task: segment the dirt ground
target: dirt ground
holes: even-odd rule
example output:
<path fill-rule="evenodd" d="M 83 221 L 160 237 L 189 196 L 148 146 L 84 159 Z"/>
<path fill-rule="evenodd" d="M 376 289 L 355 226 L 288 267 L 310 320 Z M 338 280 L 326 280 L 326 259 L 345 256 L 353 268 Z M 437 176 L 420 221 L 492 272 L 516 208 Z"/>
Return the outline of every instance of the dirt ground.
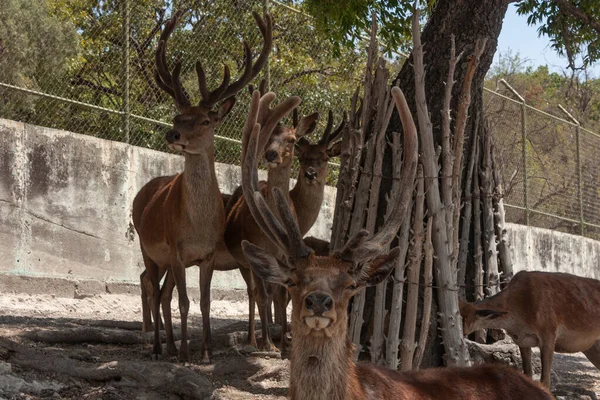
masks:
<path fill-rule="evenodd" d="M 211 309 L 214 349 L 213 364 L 199 365 L 200 312 L 198 302 L 192 301 L 190 307 L 190 325 L 192 329 L 191 353 L 192 361 L 186 365 L 168 360 L 151 361 L 151 334 L 142 335 L 140 301 L 139 296 L 123 295 L 103 295 L 81 298 L 60 298 L 47 295 L 16 295 L 2 293 L 0 297 L 0 399 L 104 399 L 111 400 L 134 399 L 145 400 L 202 398 L 219 399 L 285 399 L 289 377 L 289 362 L 272 355 L 250 356 L 244 343 L 247 317 L 247 304 L 243 302 L 213 301 Z M 600 372 L 580 354 L 570 355 L 555 354 L 553 384 L 554 393 L 561 399 L 594 399 L 600 395 Z M 179 312 L 174 309 L 174 318 Z"/>

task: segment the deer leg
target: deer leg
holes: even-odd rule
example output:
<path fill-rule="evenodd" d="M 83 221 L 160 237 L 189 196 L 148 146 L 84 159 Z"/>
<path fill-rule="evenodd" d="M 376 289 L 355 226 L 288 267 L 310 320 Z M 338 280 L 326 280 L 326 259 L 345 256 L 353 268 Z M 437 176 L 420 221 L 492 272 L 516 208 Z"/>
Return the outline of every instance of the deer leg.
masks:
<path fill-rule="evenodd" d="M 255 305 L 256 301 L 255 294 L 256 289 L 255 286 L 250 268 L 240 266 L 240 272 L 247 285 L 247 289 L 249 305 L 249 315 L 248 338 L 248 344 L 253 347 L 258 348 L 256 339 L 255 328 Z"/>
<path fill-rule="evenodd" d="M 257 299 L 259 311 L 259 315 L 261 320 L 262 344 L 260 349 L 264 351 L 277 351 L 277 348 L 273 345 L 270 334 L 267 308 L 272 300 L 272 292 L 270 289 L 268 284 L 258 277 L 253 275 L 254 280 L 257 290 Z"/>
<path fill-rule="evenodd" d="M 175 281 L 172 273 L 167 272 L 166 278 L 161 289 L 161 302 L 166 335 L 167 351 L 167 355 L 170 357 L 177 357 L 177 349 L 174 341 L 171 308 L 171 303 L 173 291 L 175 285 Z"/>
<path fill-rule="evenodd" d="M 531 347 L 519 347 L 520 353 L 522 358 L 522 362 L 523 370 L 524 374 L 528 376 L 528 377 L 532 377 L 532 351 Z"/>
<path fill-rule="evenodd" d="M 600 340 L 598 340 L 592 347 L 587 350 L 583 352 L 590 362 L 599 369 L 600 369 Z"/>
<path fill-rule="evenodd" d="M 275 288 L 275 292 L 274 299 L 276 320 L 279 320 L 279 324 L 281 327 L 281 335 L 280 346 L 282 354 L 283 354 L 286 348 L 287 317 L 286 313 L 287 299 L 287 289 L 280 286 Z M 276 317 L 279 316 L 279 318 Z"/>
<path fill-rule="evenodd" d="M 553 335 L 551 338 L 547 338 L 543 339 L 540 348 L 541 361 L 542 367 L 541 381 L 549 390 L 551 382 L 551 372 L 553 356 L 554 351 L 555 347 L 555 338 Z"/>
<path fill-rule="evenodd" d="M 210 291 L 215 259 L 213 254 L 209 259 L 200 263 L 200 279 L 199 283 L 200 293 L 200 306 L 201 310 L 203 327 L 202 332 L 203 336 L 202 340 L 201 357 L 201 362 L 210 364 L 212 356 L 211 338 L 210 317 L 210 309 L 211 295 Z"/>
<path fill-rule="evenodd" d="M 144 252 L 142 252 L 146 268 L 147 273 L 144 279 L 148 279 L 152 288 L 151 293 L 152 299 L 151 297 L 152 312 L 155 316 L 155 320 L 160 320 L 160 300 L 159 271 L 158 265 L 151 260 L 149 258 Z M 160 324 L 154 324 L 154 333 L 153 356 L 154 359 L 159 359 L 162 352 L 162 346 L 160 340 Z"/>
<path fill-rule="evenodd" d="M 142 308 L 143 319 L 142 332 L 149 332 L 153 330 L 153 323 L 157 318 L 156 316 L 151 314 L 154 312 L 153 305 L 153 288 L 152 284 L 145 270 L 140 276 L 141 286 Z M 158 319 L 160 324 L 160 329 L 163 331 L 164 327 L 162 319 L 158 315 Z M 164 273 L 159 270 L 158 279 L 159 283 Z"/>
<path fill-rule="evenodd" d="M 171 272 L 178 291 L 179 303 L 179 307 L 181 319 L 181 343 L 179 351 L 179 362 L 185 362 L 189 361 L 189 350 L 187 338 L 188 338 L 187 325 L 187 321 L 189 309 L 189 299 L 187 293 L 186 283 L 185 266 L 175 257 L 173 257 L 170 274 Z"/>
<path fill-rule="evenodd" d="M 152 330 L 152 318 L 151 314 L 152 304 L 151 297 L 152 299 L 151 289 L 146 286 L 148 282 L 146 269 L 144 270 L 140 276 L 141 299 L 142 301 L 142 315 L 143 319 L 142 330 L 143 333 L 148 332 Z"/>

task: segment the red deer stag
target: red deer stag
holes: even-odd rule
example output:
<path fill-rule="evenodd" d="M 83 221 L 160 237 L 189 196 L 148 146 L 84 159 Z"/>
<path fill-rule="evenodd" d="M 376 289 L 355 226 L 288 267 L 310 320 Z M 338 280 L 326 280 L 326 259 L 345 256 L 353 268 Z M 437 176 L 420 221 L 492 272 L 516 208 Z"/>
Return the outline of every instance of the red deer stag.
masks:
<path fill-rule="evenodd" d="M 161 294 L 158 283 L 166 271 L 170 270 L 169 277 L 165 282 L 178 287 L 182 339 L 179 354 L 180 361 L 190 360 L 187 338 L 187 318 L 189 303 L 186 289 L 185 268 L 194 265 L 200 265 L 201 310 L 203 321 L 202 360 L 210 361 L 211 352 L 210 339 L 210 284 L 212 275 L 215 249 L 223 240 L 225 213 L 217 182 L 214 164 L 214 131 L 235 104 L 235 95 L 255 77 L 266 63 L 272 47 L 272 22 L 268 13 L 263 19 L 257 13 L 253 14 L 263 37 L 264 43 L 260 54 L 253 66 L 252 53 L 248 45 L 244 41 L 244 72 L 238 80 L 230 84 L 230 72 L 228 66 L 224 66 L 224 77 L 221 85 L 211 92 L 207 88 L 205 73 L 199 61 L 195 64 L 202 99 L 197 106 L 193 106 L 180 80 L 181 63 L 177 60 L 172 73 L 168 70 L 166 55 L 166 44 L 182 13 L 177 13 L 164 25 L 156 52 L 156 69 L 155 78 L 158 86 L 174 98 L 180 114 L 174 118 L 173 128 L 166 133 L 166 140 L 171 148 L 181 152 L 185 160 L 184 171 L 176 176 L 158 177 L 147 183 L 139 192 L 133 202 L 133 221 L 139 236 L 142 253 L 146 269 L 141 276 L 145 329 L 150 321 L 149 304 L 155 321 L 160 321 Z M 160 325 L 156 322 L 153 353 L 157 358 L 162 352 L 159 334 Z M 167 351 L 170 356 L 176 356 L 176 348 L 172 336 L 167 338 Z M 170 306 L 164 307 L 165 325 L 170 322 Z M 217 111 L 212 110 L 219 101 L 223 101 Z M 170 301 L 171 288 L 165 298 Z M 168 335 L 172 328 L 165 326 Z"/>
<path fill-rule="evenodd" d="M 464 333 L 468 334 L 480 329 L 504 329 L 519 347 L 522 357 L 523 369 L 526 375 L 532 376 L 531 347 L 539 347 L 542 365 L 541 383 L 550 388 L 550 375 L 553 356 L 553 352 L 566 353 L 583 352 L 596 367 L 600 369 L 600 281 L 564 273 L 533 272 L 521 271 L 515 275 L 505 289 L 493 296 L 474 303 L 460 302 L 460 312 L 463 319 Z"/>
<path fill-rule="evenodd" d="M 404 149 L 405 153 L 400 187 L 405 189 L 390 196 L 392 211 L 378 233 L 367 241 L 368 232 L 361 231 L 347 243 L 343 249 L 327 257 L 320 257 L 304 244 L 300 230 L 283 191 L 275 188 L 274 195 L 280 221 L 269 208 L 259 188 L 255 163 L 260 123 L 253 126 L 243 170 L 243 186 L 248 205 L 259 226 L 271 240 L 279 246 L 285 257 L 279 257 L 247 241 L 242 242 L 243 251 L 255 274 L 264 280 L 287 287 L 292 297 L 292 331 L 294 339 L 292 346 L 289 397 L 294 400 L 422 399 L 505 400 L 530 399 L 551 399 L 549 392 L 518 372 L 505 367 L 485 366 L 470 368 L 445 368 L 406 373 L 383 369 L 367 363 L 356 364 L 353 360 L 353 346 L 347 335 L 348 303 L 359 287 L 384 281 L 397 263 L 399 249 L 386 250 L 396 233 L 402 220 L 407 218 L 417 163 L 417 142 L 416 129 L 402 92 L 397 88 L 392 88 L 392 95 L 400 113 L 405 135 Z M 247 122 L 247 130 L 253 125 Z"/>
<path fill-rule="evenodd" d="M 328 163 L 330 158 L 339 156 L 341 151 L 341 141 L 336 141 L 341 135 L 345 125 L 345 117 L 333 133 L 333 112 L 329 111 L 327 126 L 320 140 L 315 144 L 311 144 L 309 140 L 305 137 L 300 138 L 296 145 L 299 163 L 299 169 L 297 182 L 289 194 L 295 209 L 301 233 L 306 234 L 315 223 L 322 205 L 328 169 Z"/>
<path fill-rule="evenodd" d="M 278 251 L 278 247 L 266 236 L 254 220 L 245 199 L 246 192 L 242 189 L 242 193 L 233 193 L 235 204 L 231 205 L 231 201 L 227 208 L 232 210 L 228 214 L 225 233 L 225 242 L 230 253 L 240 266 L 240 270 L 248 286 L 249 302 L 249 341 L 251 345 L 256 346 L 254 314 L 254 302 L 258 304 L 262 335 L 263 341 L 260 348 L 269 351 L 277 350 L 272 342 L 269 331 L 268 308 L 272 302 L 275 285 L 265 284 L 262 280 L 253 278 L 251 270 L 243 254 L 241 247 L 241 241 L 245 239 L 270 249 L 274 252 Z M 261 136 L 260 148 L 264 150 L 264 157 L 268 167 L 267 181 L 262 186 L 268 203 L 274 208 L 274 201 L 270 194 L 275 187 L 285 191 L 287 200 L 293 208 L 288 192 L 290 175 L 293 162 L 295 145 L 298 138 L 310 133 L 315 129 L 318 113 L 314 113 L 299 120 L 294 126 L 290 127 L 279 124 L 269 136 Z M 273 93 L 268 93 L 261 98 L 257 119 L 261 123 L 270 116 L 272 112 L 269 108 L 269 103 L 275 97 Z M 244 158 L 248 137 L 243 137 L 242 161 Z M 285 303 L 281 312 L 285 316 Z M 285 333 L 285 327 L 283 327 L 282 338 Z M 215 269 L 222 269 L 218 264 Z M 277 308 L 281 303 L 275 303 Z"/>
<path fill-rule="evenodd" d="M 345 117 L 333 133 L 333 113 L 330 109 L 326 127 L 323 134 L 317 143 L 313 144 L 305 137 L 301 137 L 296 144 L 296 150 L 299 162 L 298 178 L 294 187 L 289 194 L 295 210 L 301 234 L 305 235 L 314 224 L 319 214 L 322 205 L 327 177 L 329 158 L 340 156 L 341 148 L 341 141 L 337 141 L 341 135 L 345 126 Z M 281 326 L 288 321 L 285 313 L 289 301 L 287 291 L 284 287 L 278 287 L 274 296 L 274 301 L 278 310 L 275 314 L 275 322 Z M 297 109 L 294 109 L 294 125 L 297 125 L 298 118 Z"/>

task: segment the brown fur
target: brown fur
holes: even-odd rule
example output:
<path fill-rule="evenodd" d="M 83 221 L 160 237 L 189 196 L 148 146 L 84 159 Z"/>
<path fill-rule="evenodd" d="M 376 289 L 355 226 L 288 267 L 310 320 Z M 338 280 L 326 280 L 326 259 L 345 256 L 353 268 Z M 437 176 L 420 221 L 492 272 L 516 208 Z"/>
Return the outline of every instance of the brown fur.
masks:
<path fill-rule="evenodd" d="M 208 91 L 205 73 L 200 62 L 195 63 L 202 99 L 197 106 L 192 105 L 180 79 L 181 61 L 177 60 L 171 73 L 166 56 L 166 44 L 182 13 L 177 11 L 165 24 L 161 33 L 155 55 L 156 64 L 155 83 L 175 100 L 179 113 L 173 120 L 173 127 L 165 137 L 171 149 L 182 152 L 185 159 L 185 171 L 176 176 L 155 179 L 142 188 L 134 200 L 133 208 L 134 224 L 139 236 L 142 253 L 146 269 L 141 276 L 143 319 L 143 330 L 149 329 L 150 313 L 147 309 L 150 303 L 154 320 L 154 355 L 158 358 L 162 351 L 160 339 L 160 307 L 162 303 L 165 320 L 168 354 L 173 357 L 176 352 L 173 336 L 170 304 L 174 286 L 178 289 L 181 320 L 181 345 L 179 351 L 179 361 L 189 361 L 189 351 L 187 337 L 187 316 L 189 309 L 189 300 L 187 295 L 185 269 L 192 265 L 200 265 L 201 310 L 203 321 L 202 360 L 209 361 L 211 356 L 210 333 L 210 286 L 216 249 L 223 246 L 223 236 L 225 220 L 225 210 L 218 186 L 214 164 L 214 134 L 217 127 L 231 110 L 235 102 L 235 95 L 257 75 L 266 63 L 272 47 L 272 21 L 270 15 L 265 14 L 264 19 L 252 12 L 264 41 L 260 54 L 253 64 L 250 48 L 245 44 L 245 58 L 242 76 L 231 83 L 229 66 L 224 67 L 223 82 L 213 91 Z M 161 292 L 159 285 L 160 278 L 169 270 Z M 217 113 L 211 110 L 221 101 Z"/>
<path fill-rule="evenodd" d="M 337 256 L 319 257 L 312 254 L 304 260 L 300 260 L 288 269 L 282 269 L 281 264 L 273 258 L 255 258 L 251 251 L 248 255 L 255 271 L 265 279 L 287 285 L 292 298 L 292 332 L 294 339 L 292 346 L 289 397 L 294 400 L 413 399 L 477 399 L 488 400 L 553 399 L 549 393 L 525 376 L 512 369 L 496 366 L 484 366 L 469 368 L 444 368 L 405 373 L 384 369 L 368 363 L 353 363 L 354 348 L 347 338 L 347 309 L 349 301 L 360 285 L 378 283 L 379 270 L 391 272 L 396 259 L 383 256 L 372 262 L 368 270 L 353 274 L 353 263 L 342 261 Z M 328 294 L 334 300 L 332 309 L 321 314 L 330 321 L 326 327 L 319 329 L 311 328 L 305 321 L 316 314 L 305 306 L 307 296 L 315 292 Z"/>
<path fill-rule="evenodd" d="M 185 170 L 177 176 L 155 178 L 142 188 L 134 200 L 133 207 L 134 225 L 138 233 L 146 270 L 141 280 L 148 279 L 153 290 L 146 294 L 152 296 L 154 320 L 158 322 L 160 299 L 159 279 L 169 268 L 175 276 L 170 281 L 178 287 L 179 301 L 182 323 L 182 343 L 179 353 L 180 360 L 189 360 L 187 340 L 187 316 L 189 305 L 185 284 L 185 268 L 194 265 L 200 265 L 202 273 L 211 273 L 214 254 L 217 244 L 223 240 L 225 214 L 214 170 L 214 129 L 224 115 L 211 112 L 200 107 L 194 107 L 187 112 L 186 117 L 196 116 L 197 121 L 208 119 L 212 121 L 207 125 L 196 124 L 192 129 L 186 121 L 182 126 L 176 121 L 174 127 L 181 132 L 181 138 L 174 146 L 184 146 Z M 202 288 L 201 308 L 203 316 L 203 358 L 210 358 L 210 347 L 209 292 L 210 276 L 205 279 L 209 284 Z M 162 351 L 158 334 L 158 324 L 156 324 L 154 354 L 158 356 Z M 176 350 L 172 336 L 167 340 L 167 350 L 169 355 L 175 355 Z M 231 108 L 233 101 L 228 101 L 227 107 Z"/>
<path fill-rule="evenodd" d="M 326 257 L 318 257 L 306 246 L 283 191 L 273 192 L 279 217 L 285 223 L 279 227 L 275 215 L 258 194 L 248 199 L 253 216 L 262 222 L 260 227 L 279 244 L 279 252 L 273 253 L 246 241 L 242 241 L 243 252 L 255 274 L 265 281 L 285 286 L 292 297 L 292 331 L 294 338 L 292 345 L 290 372 L 290 398 L 296 400 L 412 399 L 444 399 L 451 398 L 492 400 L 551 399 L 550 394 L 516 371 L 495 367 L 481 367 L 470 369 L 444 369 L 407 374 L 381 369 L 369 364 L 355 364 L 353 360 L 353 345 L 348 341 L 347 326 L 349 301 L 360 287 L 376 285 L 386 280 L 396 265 L 400 252 L 397 247 L 388 252 L 384 250 L 393 239 L 402 220 L 409 215 L 410 191 L 392 196 L 392 211 L 376 235 L 367 240 L 368 232 L 362 231 L 353 237 L 341 251 Z M 404 127 L 404 157 L 401 180 L 405 187 L 412 188 L 416 174 L 417 148 L 416 130 L 403 94 L 397 87 L 391 91 Z M 243 180 L 244 190 L 258 188 L 256 174 L 247 173 L 248 164 L 254 166 L 257 135 L 253 132 L 246 156 Z"/>
<path fill-rule="evenodd" d="M 248 286 L 249 304 L 249 344 L 256 347 L 254 315 L 254 302 L 258 304 L 263 342 L 260 348 L 269 351 L 277 350 L 270 337 L 268 311 L 273 300 L 274 292 L 277 288 L 273 285 L 265 284 L 261 280 L 251 277 L 249 273 L 251 270 L 244 256 L 240 245 L 242 240 L 247 240 L 270 249 L 275 252 L 280 250 L 265 236 L 255 222 L 250 212 L 243 196 L 238 193 L 237 202 L 231 206 L 231 210 L 227 218 L 225 233 L 225 242 L 231 255 L 241 266 L 240 270 Z M 279 188 L 288 193 L 291 169 L 293 164 L 294 148 L 297 137 L 310 132 L 318 114 L 314 114 L 306 118 L 302 125 L 303 129 L 299 132 L 294 128 L 279 125 L 269 139 L 265 147 L 265 153 L 269 151 L 276 152 L 277 156 L 273 163 L 268 163 L 269 168 L 266 184 L 262 185 L 261 189 L 268 205 L 274 208 L 274 203 L 270 194 L 274 188 Z M 281 307 L 281 303 L 287 304 L 287 299 L 278 298 L 275 302 L 276 311 L 285 313 L 285 306 Z M 289 206 L 294 209 L 292 202 L 288 195 Z M 282 336 L 282 348 L 285 343 Z M 217 269 L 221 268 L 217 265 Z"/>
<path fill-rule="evenodd" d="M 554 352 L 567 353 L 582 352 L 600 369 L 600 281 L 564 273 L 531 272 L 521 271 L 515 275 L 506 288 L 494 296 L 475 303 L 460 302 L 460 310 L 463 320 L 465 335 L 483 328 L 504 329 L 521 349 L 524 372 L 531 377 L 531 347 L 540 347 L 542 363 L 542 383 L 550 388 L 550 372 Z"/>

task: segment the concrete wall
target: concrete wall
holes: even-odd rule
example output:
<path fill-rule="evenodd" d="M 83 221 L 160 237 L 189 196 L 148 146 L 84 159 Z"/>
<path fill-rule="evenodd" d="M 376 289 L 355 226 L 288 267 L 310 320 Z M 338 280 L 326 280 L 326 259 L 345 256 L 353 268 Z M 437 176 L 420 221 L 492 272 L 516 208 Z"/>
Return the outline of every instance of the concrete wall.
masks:
<path fill-rule="evenodd" d="M 153 177 L 178 173 L 183 167 L 182 157 L 63 131 L 39 127 L 0 119 L 0 275 L 0 290 L 28 290 L 34 277 L 44 277 L 49 292 L 59 291 L 59 281 L 64 280 L 76 282 L 75 289 L 86 286 L 106 285 L 107 290 L 129 285 L 134 290 L 144 269 L 137 238 L 131 220 L 131 205 L 136 192 Z M 567 272 L 600 279 L 600 242 L 558 232 L 512 224 L 507 224 L 515 271 L 524 269 Z M 335 190 L 328 187 L 321 214 L 309 235 L 328 240 L 335 201 Z M 229 193 L 240 183 L 240 167 L 218 164 L 216 169 L 222 192 Z M 237 271 L 215 273 L 212 284 L 215 289 L 245 289 L 245 284 Z M 188 286 L 197 287 L 198 273 L 195 267 L 188 270 Z"/>
<path fill-rule="evenodd" d="M 183 157 L 87 136 L 0 119 L 0 272 L 5 282 L 11 275 L 122 283 L 137 283 L 144 268 L 137 238 L 131 220 L 131 204 L 138 190 L 153 177 L 174 174 L 183 169 Z M 324 210 L 310 234 L 325 239 L 330 228 L 336 192 L 328 187 Z M 216 168 L 221 191 L 229 194 L 239 183 L 241 177 L 239 167 L 219 163 Z M 214 288 L 245 289 L 245 284 L 237 271 L 215 273 L 213 280 Z M 188 273 L 188 285 L 198 286 L 198 268 L 189 268 Z"/>
<path fill-rule="evenodd" d="M 516 224 L 507 224 L 507 230 L 511 247 L 511 252 L 515 273 L 521 270 L 532 270 L 552 272 L 564 272 L 596 279 L 600 279 L 600 242 L 583 237 L 546 229 L 529 227 Z"/>

